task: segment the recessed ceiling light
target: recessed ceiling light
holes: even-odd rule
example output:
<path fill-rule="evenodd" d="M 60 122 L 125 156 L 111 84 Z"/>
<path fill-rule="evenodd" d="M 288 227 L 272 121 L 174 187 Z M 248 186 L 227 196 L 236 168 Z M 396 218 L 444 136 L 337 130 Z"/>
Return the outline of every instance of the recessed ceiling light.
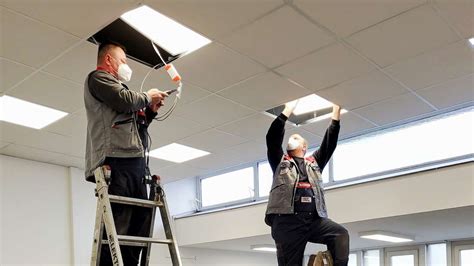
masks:
<path fill-rule="evenodd" d="M 362 232 L 358 235 L 362 238 L 376 240 L 397 243 L 409 242 L 414 241 L 414 238 L 412 237 L 407 236 L 395 233 L 383 231 L 372 231 L 368 232 Z"/>
<path fill-rule="evenodd" d="M 332 107 L 333 104 L 325 99 L 321 97 L 314 94 L 313 94 L 306 96 L 294 101 L 298 101 L 296 107 L 293 112 L 294 115 L 299 115 L 304 114 L 309 112 L 313 112 L 318 110 L 322 110 L 327 108 Z"/>
<path fill-rule="evenodd" d="M 315 94 L 312 94 L 293 101 L 292 102 L 298 101 L 295 109 L 292 114 L 287 121 L 296 126 L 298 126 L 311 123 L 328 118 L 332 117 L 332 108 L 333 104 L 327 100 Z M 285 104 L 266 110 L 265 114 L 275 117 L 279 115 L 283 110 L 285 108 Z M 347 113 L 348 110 L 342 109 L 340 114 Z"/>
<path fill-rule="evenodd" d="M 144 5 L 121 15 L 121 19 L 148 38 L 173 55 L 189 53 L 198 49 L 212 42 L 207 38 L 199 34 L 179 23 L 147 6 Z"/>
<path fill-rule="evenodd" d="M 197 149 L 176 143 L 174 143 L 158 148 L 154 150 L 150 151 L 149 155 L 152 157 L 169 161 L 173 162 L 180 163 L 187 161 L 210 154 L 209 152 Z"/>
<path fill-rule="evenodd" d="M 252 245 L 251 248 L 252 250 L 257 251 L 267 252 L 276 253 L 277 250 L 275 246 L 271 245 L 267 245 L 265 244 L 263 245 Z"/>
<path fill-rule="evenodd" d="M 13 97 L 5 95 L 0 98 L 0 121 L 3 121 L 37 129 L 40 129 L 62 118 L 68 114 L 64 112 L 54 109 L 26 101 Z"/>
<path fill-rule="evenodd" d="M 470 38 L 469 41 L 471 44 L 472 45 L 474 45 L 474 37 L 472 38 Z"/>

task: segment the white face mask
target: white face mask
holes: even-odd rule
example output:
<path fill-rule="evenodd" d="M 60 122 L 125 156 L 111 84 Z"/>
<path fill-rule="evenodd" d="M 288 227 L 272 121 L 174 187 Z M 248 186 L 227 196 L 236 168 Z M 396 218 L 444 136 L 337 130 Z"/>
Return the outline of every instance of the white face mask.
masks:
<path fill-rule="evenodd" d="M 130 67 L 126 64 L 120 64 L 118 70 L 118 79 L 122 82 L 129 82 L 131 78 L 132 74 L 132 71 Z"/>
<path fill-rule="evenodd" d="M 290 138 L 288 142 L 287 149 L 289 151 L 291 151 L 297 149 L 301 144 L 299 140 L 295 138 Z"/>

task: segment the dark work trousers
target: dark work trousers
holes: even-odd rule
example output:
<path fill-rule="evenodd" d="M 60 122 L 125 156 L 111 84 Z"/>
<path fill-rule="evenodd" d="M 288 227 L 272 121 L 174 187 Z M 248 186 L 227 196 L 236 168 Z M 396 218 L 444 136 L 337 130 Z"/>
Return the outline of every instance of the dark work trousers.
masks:
<path fill-rule="evenodd" d="M 109 194 L 142 199 L 147 199 L 147 192 L 146 185 L 142 182 L 145 175 L 145 158 L 106 158 L 105 164 L 111 166 L 111 182 L 108 189 Z M 117 204 L 112 203 L 111 205 L 117 233 L 119 235 L 143 236 L 148 238 L 151 219 L 151 209 L 147 208 L 129 205 Z M 134 265 L 138 265 L 140 254 L 142 247 L 120 246 L 124 264 L 125 266 Z M 100 265 L 112 265 L 110 251 L 108 245 L 102 245 Z"/>
<path fill-rule="evenodd" d="M 303 263 L 304 252 L 307 242 L 325 244 L 330 252 L 334 262 L 334 266 L 346 266 L 348 262 L 349 250 L 349 236 L 347 230 L 342 226 L 327 218 L 320 218 L 317 214 L 311 213 L 299 213 L 287 215 L 274 215 L 271 228 L 272 236 L 275 241 L 277 249 L 278 266 L 301 266 Z"/>

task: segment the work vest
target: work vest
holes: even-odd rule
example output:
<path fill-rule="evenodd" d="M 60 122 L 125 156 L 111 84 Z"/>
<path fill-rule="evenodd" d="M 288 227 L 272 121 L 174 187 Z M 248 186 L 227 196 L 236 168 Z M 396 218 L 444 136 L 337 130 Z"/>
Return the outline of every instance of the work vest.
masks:
<path fill-rule="evenodd" d="M 275 214 L 294 214 L 294 199 L 296 192 L 296 183 L 299 182 L 299 175 L 296 163 L 293 158 L 288 155 L 284 155 L 274 174 L 267 207 L 266 215 Z M 306 158 L 304 162 L 309 182 L 314 193 L 314 202 L 318 215 L 321 217 L 328 218 L 324 196 L 323 183 L 320 169 L 314 157 L 311 156 Z"/>

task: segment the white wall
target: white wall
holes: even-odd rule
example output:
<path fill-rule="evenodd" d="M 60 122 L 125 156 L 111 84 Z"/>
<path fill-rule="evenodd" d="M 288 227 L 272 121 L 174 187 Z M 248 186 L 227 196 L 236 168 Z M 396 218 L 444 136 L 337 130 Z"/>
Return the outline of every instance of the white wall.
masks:
<path fill-rule="evenodd" d="M 230 265 L 235 266 L 273 266 L 277 264 L 276 258 L 274 254 L 260 254 L 248 252 L 239 252 L 220 250 L 189 248 L 184 247 L 180 249 L 183 265 L 209 266 L 213 265 L 218 266 Z M 155 255 L 150 265 L 171 265 L 169 254 L 161 253 L 162 257 L 157 259 Z M 154 253 L 157 250 L 153 250 Z"/>
<path fill-rule="evenodd" d="M 1 205 L 2 210 L 1 225 L 1 265 L 22 264 L 49 265 L 72 265 L 72 260 L 71 207 L 68 175 L 67 168 L 0 155 L 1 167 L 1 184 L 0 188 L 2 200 Z"/>
<path fill-rule="evenodd" d="M 84 178 L 84 171 L 76 168 L 69 168 L 69 182 L 71 189 L 72 211 L 72 224 L 74 256 L 74 265 L 89 265 L 91 256 L 93 236 L 95 223 L 96 205 L 96 198 L 94 192 L 95 185 L 90 182 L 86 182 Z"/>

